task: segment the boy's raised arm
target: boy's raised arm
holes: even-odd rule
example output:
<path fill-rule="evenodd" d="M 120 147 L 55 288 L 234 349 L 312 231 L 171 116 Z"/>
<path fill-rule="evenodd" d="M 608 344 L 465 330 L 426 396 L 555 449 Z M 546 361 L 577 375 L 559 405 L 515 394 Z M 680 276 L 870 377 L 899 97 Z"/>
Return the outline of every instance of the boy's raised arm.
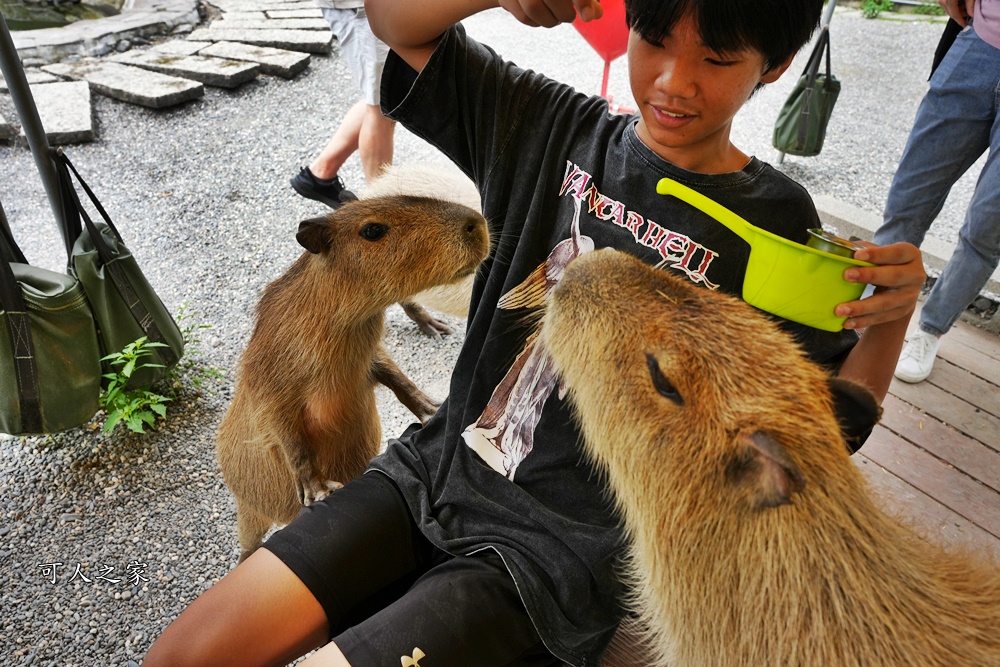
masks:
<path fill-rule="evenodd" d="M 422 70 L 445 30 L 455 23 L 486 9 L 503 7 L 525 25 L 550 27 L 573 20 L 578 12 L 585 21 L 601 17 L 602 10 L 598 0 L 405 0 L 365 0 L 365 7 L 372 32 L 418 72 Z"/>

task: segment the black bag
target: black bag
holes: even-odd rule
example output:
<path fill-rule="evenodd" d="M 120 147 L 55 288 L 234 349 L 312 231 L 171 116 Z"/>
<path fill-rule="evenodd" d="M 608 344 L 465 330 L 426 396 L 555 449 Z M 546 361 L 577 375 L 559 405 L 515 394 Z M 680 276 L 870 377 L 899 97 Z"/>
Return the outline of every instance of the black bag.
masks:
<path fill-rule="evenodd" d="M 823 145 L 828 124 L 837 98 L 841 89 L 841 83 L 831 72 L 829 28 L 824 26 L 803 72 L 781 110 L 775 125 L 773 136 L 773 146 L 784 153 L 801 156 L 814 156 L 819 154 Z M 824 74 L 819 72 L 820 62 L 825 58 L 826 65 Z"/>

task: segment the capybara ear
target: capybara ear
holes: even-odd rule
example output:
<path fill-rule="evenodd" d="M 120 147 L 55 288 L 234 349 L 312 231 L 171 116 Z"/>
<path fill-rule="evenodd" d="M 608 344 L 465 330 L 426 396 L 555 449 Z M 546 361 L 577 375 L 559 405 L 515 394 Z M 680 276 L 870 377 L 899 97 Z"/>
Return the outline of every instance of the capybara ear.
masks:
<path fill-rule="evenodd" d="M 319 254 L 329 249 L 331 244 L 329 237 L 326 232 L 329 224 L 327 217 L 317 217 L 300 222 L 296 236 L 298 243 L 311 253 L 315 254 Z"/>
<path fill-rule="evenodd" d="M 860 449 L 881 417 L 882 407 L 869 389 L 861 384 L 842 378 L 831 376 L 827 382 L 832 395 L 835 413 L 841 428 L 841 432 L 850 453 L 854 453 Z"/>
<path fill-rule="evenodd" d="M 747 485 L 752 489 L 752 496 L 757 507 L 764 508 L 776 507 L 791 503 L 792 493 L 801 492 L 805 487 L 805 479 L 797 465 L 792 461 L 783 445 L 775 438 L 767 433 L 758 431 L 740 436 L 739 441 L 742 450 L 728 469 L 730 480 Z"/>

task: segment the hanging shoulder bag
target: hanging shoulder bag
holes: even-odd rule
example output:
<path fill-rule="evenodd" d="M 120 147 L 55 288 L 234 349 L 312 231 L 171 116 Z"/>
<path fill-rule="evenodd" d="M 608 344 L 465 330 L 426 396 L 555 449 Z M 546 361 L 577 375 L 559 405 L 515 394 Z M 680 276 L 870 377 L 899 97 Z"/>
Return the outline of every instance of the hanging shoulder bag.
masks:
<path fill-rule="evenodd" d="M 74 241 L 69 249 L 69 273 L 80 280 L 91 304 L 103 356 L 121 351 L 124 347 L 142 337 L 164 346 L 148 348 L 153 355 L 130 377 L 129 386 L 146 386 L 162 378 L 169 369 L 175 365 L 183 353 L 183 336 L 174 319 L 153 290 L 105 209 L 64 153 L 57 149 L 53 155 L 67 208 L 67 231 L 63 238 Z M 74 186 L 74 177 L 102 219 L 93 220 L 82 203 Z M 105 365 L 106 374 L 115 370 Z"/>
<path fill-rule="evenodd" d="M 773 146 L 784 153 L 801 156 L 814 156 L 819 154 L 823 146 L 827 128 L 836 101 L 841 89 L 840 81 L 831 73 L 830 41 L 829 28 L 824 26 L 803 72 L 781 110 L 775 125 L 773 136 Z M 820 72 L 821 63 L 825 60 L 825 72 Z"/>
<path fill-rule="evenodd" d="M 0 432 L 14 435 L 52 433 L 81 425 L 91 419 L 97 411 L 101 384 L 101 357 L 90 304 L 80 282 L 71 276 L 29 265 L 11 235 L 0 207 L 0 310 Z"/>

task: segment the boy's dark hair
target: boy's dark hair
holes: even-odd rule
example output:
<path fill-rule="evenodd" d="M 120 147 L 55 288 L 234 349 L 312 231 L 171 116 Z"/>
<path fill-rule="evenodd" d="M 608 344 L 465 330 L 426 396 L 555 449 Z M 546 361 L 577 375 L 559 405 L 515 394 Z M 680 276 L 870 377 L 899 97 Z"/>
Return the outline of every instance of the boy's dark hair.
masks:
<path fill-rule="evenodd" d="M 677 22 L 686 15 L 692 16 L 706 45 L 713 50 L 723 53 L 751 48 L 763 54 L 768 71 L 781 64 L 800 49 L 809 39 L 819 22 L 824 0 L 625 0 L 626 22 L 637 34 L 650 43 L 659 44 L 668 36 Z"/>

